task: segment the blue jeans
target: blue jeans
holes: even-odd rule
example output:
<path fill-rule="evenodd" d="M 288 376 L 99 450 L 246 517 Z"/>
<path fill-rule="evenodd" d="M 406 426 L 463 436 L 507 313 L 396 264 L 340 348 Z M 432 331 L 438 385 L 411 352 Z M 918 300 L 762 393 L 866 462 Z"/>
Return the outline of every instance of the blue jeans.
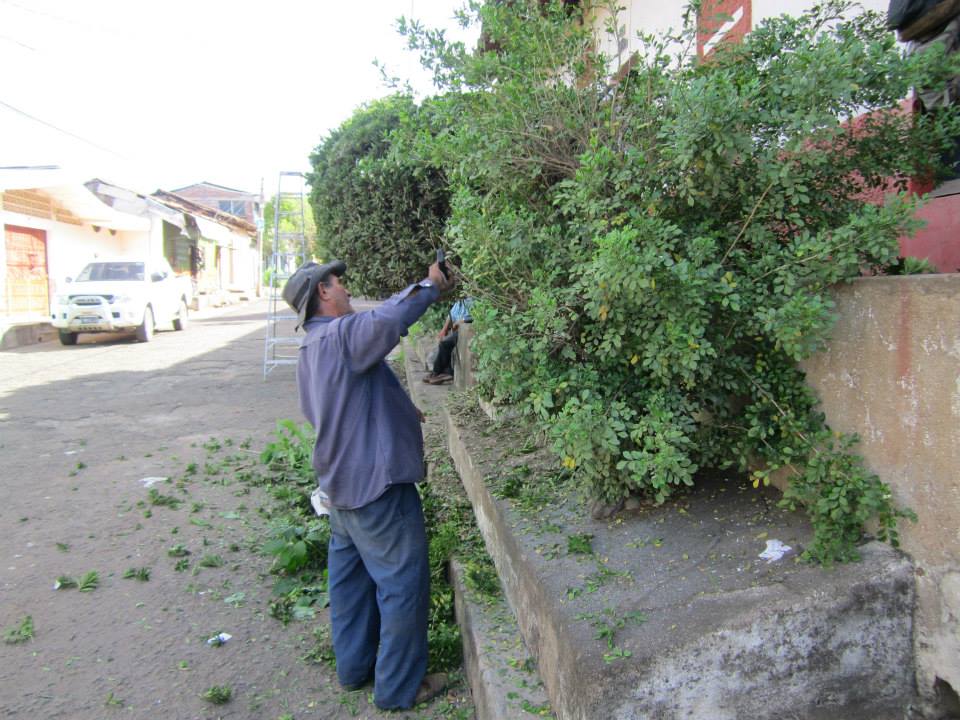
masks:
<path fill-rule="evenodd" d="M 331 509 L 328 569 L 332 635 L 339 681 L 344 687 L 361 686 L 374 674 L 374 702 L 380 709 L 405 709 L 411 707 L 427 666 L 427 626 L 429 606 L 429 560 L 422 508 L 417 488 L 412 483 L 392 486 L 374 502 L 355 510 Z"/>

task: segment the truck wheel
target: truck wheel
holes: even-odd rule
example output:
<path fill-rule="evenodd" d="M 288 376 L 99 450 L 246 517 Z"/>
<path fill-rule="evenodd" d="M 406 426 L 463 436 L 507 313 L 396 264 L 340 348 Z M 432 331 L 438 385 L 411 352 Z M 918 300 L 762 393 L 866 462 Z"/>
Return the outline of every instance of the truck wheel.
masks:
<path fill-rule="evenodd" d="M 60 343 L 65 346 L 73 346 L 77 344 L 78 338 L 78 333 L 60 330 L 58 332 Z"/>
<path fill-rule="evenodd" d="M 188 308 L 185 301 L 181 299 L 179 310 L 177 315 L 173 320 L 173 327 L 175 331 L 181 331 L 186 329 L 188 322 Z"/>
<path fill-rule="evenodd" d="M 152 339 L 154 332 L 154 317 L 153 312 L 150 306 L 147 306 L 144 313 L 144 318 L 142 324 L 136 329 L 136 337 L 139 342 L 148 342 Z"/>

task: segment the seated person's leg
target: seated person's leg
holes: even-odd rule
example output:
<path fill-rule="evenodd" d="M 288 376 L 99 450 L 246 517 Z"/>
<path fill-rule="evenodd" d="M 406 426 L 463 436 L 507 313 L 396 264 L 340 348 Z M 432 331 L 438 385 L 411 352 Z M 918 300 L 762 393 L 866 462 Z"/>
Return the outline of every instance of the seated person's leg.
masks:
<path fill-rule="evenodd" d="M 438 351 L 436 359 L 434 363 L 433 371 L 434 375 L 441 374 L 453 375 L 452 359 L 452 355 L 457 343 L 458 332 L 452 332 L 442 339 L 438 346 Z"/>

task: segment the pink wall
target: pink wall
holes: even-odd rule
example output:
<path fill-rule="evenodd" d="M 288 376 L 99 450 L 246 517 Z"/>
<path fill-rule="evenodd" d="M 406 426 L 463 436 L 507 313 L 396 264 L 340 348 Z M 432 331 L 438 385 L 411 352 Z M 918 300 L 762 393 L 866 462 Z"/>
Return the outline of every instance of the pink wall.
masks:
<path fill-rule="evenodd" d="M 928 259 L 940 272 L 955 272 L 960 270 L 960 195 L 951 195 L 928 200 L 918 213 L 918 217 L 926 221 L 927 225 L 916 233 L 913 237 L 905 237 L 900 240 L 902 255 Z"/>
<path fill-rule="evenodd" d="M 929 199 L 918 213 L 918 217 L 927 223 L 915 236 L 900 238 L 901 255 L 927 259 L 941 272 L 947 273 L 960 271 L 960 194 Z M 752 29 L 754 21 L 783 12 L 799 13 L 815 3 L 807 0 L 703 0 L 698 22 L 698 56 L 704 57 L 704 43 L 714 35 L 719 27 L 738 11 L 742 11 L 742 16 L 725 37 L 725 41 L 737 42 Z M 911 191 L 920 194 L 933 190 L 932 184 L 916 180 L 911 185 Z M 866 8 L 883 11 L 886 7 L 887 0 L 866 0 Z M 901 103 L 902 112 L 915 113 L 914 101 L 909 99 Z M 870 195 L 871 201 L 882 202 L 882 192 Z"/>

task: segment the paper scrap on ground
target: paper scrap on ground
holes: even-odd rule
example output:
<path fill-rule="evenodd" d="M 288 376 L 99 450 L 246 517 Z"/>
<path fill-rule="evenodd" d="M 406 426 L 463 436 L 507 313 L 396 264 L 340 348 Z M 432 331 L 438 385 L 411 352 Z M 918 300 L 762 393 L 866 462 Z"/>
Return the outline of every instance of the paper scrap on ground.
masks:
<path fill-rule="evenodd" d="M 773 540 L 767 540 L 765 550 L 758 556 L 763 559 L 766 559 L 768 563 L 780 560 L 785 554 L 791 550 L 791 547 L 775 539 Z"/>
<path fill-rule="evenodd" d="M 222 632 L 215 635 L 207 640 L 207 644 L 214 647 L 222 645 L 231 639 L 232 635 Z"/>
<path fill-rule="evenodd" d="M 157 483 L 167 481 L 168 478 L 164 477 L 147 477 L 140 480 L 143 487 L 148 488 Z"/>

